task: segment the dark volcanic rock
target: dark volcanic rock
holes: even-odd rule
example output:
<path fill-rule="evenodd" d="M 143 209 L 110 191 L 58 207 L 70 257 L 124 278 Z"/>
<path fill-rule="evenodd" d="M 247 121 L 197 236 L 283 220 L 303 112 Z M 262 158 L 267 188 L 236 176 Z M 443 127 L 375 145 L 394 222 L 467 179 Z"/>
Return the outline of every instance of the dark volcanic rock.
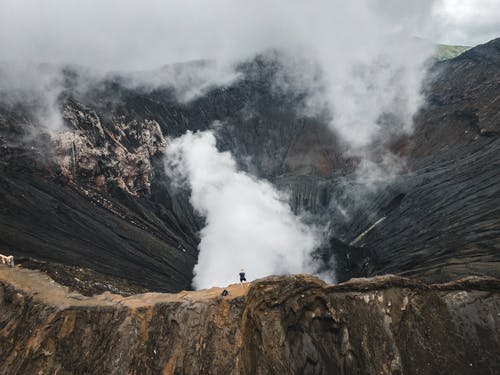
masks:
<path fill-rule="evenodd" d="M 283 92 L 273 85 L 274 75 L 279 74 L 279 62 L 261 56 L 239 67 L 243 77 L 226 87 L 214 88 L 189 102 L 178 102 L 171 88 L 130 88 L 120 76 L 93 83 L 84 93 L 71 83 L 77 73 L 66 70 L 67 85 L 59 97 L 59 105 L 67 128 L 49 135 L 41 131 L 31 104 L 0 105 L 0 248 L 5 252 L 69 266 L 81 266 L 112 277 L 126 278 L 146 289 L 162 291 L 188 289 L 197 257 L 197 234 L 203 222 L 193 211 L 186 192 L 172 190 L 163 168 L 163 149 L 168 146 L 168 137 L 177 137 L 189 130 L 205 130 L 216 124 L 219 149 L 233 151 L 241 168 L 269 180 L 290 193 L 292 207 L 297 212 L 306 211 L 323 224 L 330 222 L 329 233 L 334 241 L 319 252 L 327 267 L 337 267 L 340 279 L 389 273 L 422 277 L 432 281 L 444 281 L 472 274 L 500 276 L 499 236 L 500 232 L 499 115 L 500 39 L 470 50 L 454 59 L 438 63 L 432 72 L 427 89 L 428 104 L 415 117 L 415 134 L 394 143 L 394 150 L 407 157 L 407 169 L 392 181 L 370 190 L 355 181 L 352 173 L 357 161 L 346 156 L 345 147 L 326 127 L 327 117 L 305 117 L 299 113 L 307 92 Z"/>
<path fill-rule="evenodd" d="M 369 249 L 376 257 L 369 275 L 389 273 L 422 277 L 435 282 L 439 282 L 469 275 L 485 275 L 500 276 L 500 71 L 500 38 L 477 47 L 454 59 L 438 64 L 436 75 L 428 90 L 428 104 L 417 117 L 408 158 L 409 172 L 396 177 L 388 186 L 364 197 L 352 215 L 355 219 L 338 221 L 336 236 L 348 244 L 379 220 L 385 218 L 364 236 L 356 245 Z M 349 185 L 336 190 L 335 197 L 346 206 L 353 200 Z M 354 200 L 362 198 L 354 194 Z"/>
<path fill-rule="evenodd" d="M 197 258 L 197 235 L 201 222 L 190 206 L 186 192 L 173 191 L 165 174 L 162 159 L 167 137 L 177 137 L 189 130 L 206 130 L 216 121 L 225 124 L 218 133 L 220 147 L 234 152 L 243 168 L 268 178 L 284 173 L 311 173 L 315 175 L 329 175 L 334 168 L 344 162 L 334 137 L 319 120 L 300 118 L 293 108 L 301 99 L 274 92 L 265 67 L 257 60 L 258 70 L 230 87 L 213 89 L 207 94 L 188 103 L 179 102 L 168 88 L 145 91 L 138 88 L 126 88 L 118 78 L 99 82 L 83 94 L 69 85 L 59 97 L 62 115 L 67 127 L 48 135 L 38 125 L 34 110 L 21 104 L 17 107 L 0 106 L 0 247 L 7 253 L 70 266 L 82 266 L 113 277 L 125 277 L 146 288 L 161 291 L 176 291 L 189 288 L 193 268 Z M 256 68 L 251 64 L 241 69 L 251 70 Z M 252 160 L 251 166 L 246 162 L 250 156 Z"/>
<path fill-rule="evenodd" d="M 177 295 L 161 294 L 143 294 L 126 298 L 108 293 L 93 297 L 85 297 L 62 288 L 38 272 L 0 266 L 0 356 L 3 374 L 57 373 L 62 374 L 122 374 L 126 373 L 147 374 L 381 374 L 498 374 L 500 367 L 500 280 L 490 278 L 470 278 L 448 284 L 430 285 L 415 280 L 389 276 L 372 279 L 357 279 L 334 287 L 309 276 L 268 277 L 249 284 L 228 286 L 228 297 L 221 297 L 219 288 L 196 292 L 184 292 Z"/>
<path fill-rule="evenodd" d="M 330 217 L 333 237 L 330 249 L 322 252 L 327 260 L 335 253 L 338 277 L 340 281 L 357 276 L 370 276 L 388 273 L 419 277 L 436 283 L 469 275 L 488 275 L 500 277 L 500 139 L 498 115 L 500 111 L 500 38 L 478 47 L 454 59 L 438 64 L 427 89 L 428 103 L 415 118 L 415 130 L 404 150 L 408 169 L 390 180 L 367 188 L 348 173 L 337 171 L 328 179 L 314 177 L 315 183 L 296 177 L 286 177 L 283 184 L 293 191 L 292 202 L 298 212 L 302 208 Z"/>
<path fill-rule="evenodd" d="M 461 148 L 463 156 L 459 159 L 435 155 L 409 174 L 399 176 L 386 188 L 363 200 L 353 214 L 354 220 L 338 222 L 336 235 L 346 243 L 350 243 L 375 223 L 380 222 L 360 238 L 356 245 L 375 254 L 370 272 L 364 276 L 388 273 L 416 276 L 440 282 L 468 275 L 489 275 L 498 277 L 500 273 L 500 176 L 500 139 L 485 138 Z M 345 204 L 351 200 L 348 190 L 339 200 Z"/>
<path fill-rule="evenodd" d="M 2 252 L 11 253 L 17 256 L 29 256 L 46 261 L 90 268 L 102 273 L 118 277 L 125 277 L 143 286 L 157 290 L 174 291 L 190 287 L 191 275 L 197 256 L 195 234 L 184 224 L 180 224 L 176 211 L 180 209 L 174 204 L 172 209 L 162 217 L 157 206 L 145 199 L 131 200 L 126 193 L 100 191 L 94 187 L 69 181 L 61 183 L 47 167 L 40 164 L 31 150 L 5 148 L 3 156 L 4 163 L 0 164 L 0 223 Z M 185 217 L 187 211 L 181 210 L 180 217 Z M 155 193 L 161 196 L 161 190 Z M 49 164 L 50 169 L 56 167 Z"/>
<path fill-rule="evenodd" d="M 415 142 L 412 153 L 414 156 L 431 155 L 445 151 L 452 156 L 460 158 L 461 154 L 459 146 L 473 142 L 485 137 L 499 138 L 500 129 L 500 38 L 474 48 L 453 59 L 439 63 L 435 68 L 427 90 L 427 105 L 417 118 L 417 130 L 414 138 Z"/>
<path fill-rule="evenodd" d="M 14 262 L 22 268 L 39 270 L 45 273 L 56 282 L 67 287 L 71 290 L 86 296 L 90 296 L 107 292 L 128 296 L 133 294 L 150 292 L 151 291 L 135 283 L 128 278 L 120 278 L 114 277 L 108 274 L 100 274 L 90 269 L 81 267 L 45 262 L 29 258 L 17 257 Z"/>

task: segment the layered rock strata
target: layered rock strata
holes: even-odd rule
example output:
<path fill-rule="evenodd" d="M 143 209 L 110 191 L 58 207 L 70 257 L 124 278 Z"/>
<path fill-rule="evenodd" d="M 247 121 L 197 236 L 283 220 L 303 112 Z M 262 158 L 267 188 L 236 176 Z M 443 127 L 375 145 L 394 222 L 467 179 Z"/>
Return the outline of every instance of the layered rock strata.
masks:
<path fill-rule="evenodd" d="M 497 374 L 500 370 L 500 280 L 491 278 L 468 278 L 446 284 L 425 284 L 415 280 L 392 276 L 353 280 L 339 285 L 329 285 L 313 277 L 304 275 L 270 277 L 247 284 L 228 286 L 229 296 L 221 297 L 221 288 L 175 294 L 150 293 L 124 297 L 108 293 L 91 297 L 85 297 L 58 284 L 40 272 L 17 268 L 13 270 L 0 266 L 0 357 L 3 374 L 160 374 Z"/>

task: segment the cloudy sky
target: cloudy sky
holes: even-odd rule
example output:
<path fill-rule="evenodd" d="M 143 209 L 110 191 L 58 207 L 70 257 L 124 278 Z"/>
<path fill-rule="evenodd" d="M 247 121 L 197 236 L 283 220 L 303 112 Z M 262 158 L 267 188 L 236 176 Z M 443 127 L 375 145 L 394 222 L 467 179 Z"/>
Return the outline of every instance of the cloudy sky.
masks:
<path fill-rule="evenodd" d="M 443 43 L 454 44 L 468 45 L 472 46 L 483 43 L 492 39 L 500 37 L 500 0 L 440 0 L 435 7 L 435 13 L 438 19 L 442 20 L 443 24 L 443 32 L 438 41 Z"/>
<path fill-rule="evenodd" d="M 405 23 L 409 33 L 438 42 L 466 45 L 475 45 L 500 36 L 500 0 L 423 0 L 415 1 L 387 0 L 357 1 L 349 5 L 352 17 L 345 17 L 343 8 L 347 2 L 317 0 L 311 1 L 285 0 L 250 1 L 228 0 L 84 0 L 0 0 L 0 60 L 21 60 L 78 63 L 84 65 L 96 65 L 107 68 L 149 68 L 166 63 L 201 58 L 224 58 L 239 57 L 270 46 L 285 45 L 294 39 L 293 35 L 307 35 L 307 31 L 315 29 L 317 20 L 354 24 L 363 31 L 367 6 L 376 9 L 386 24 L 397 28 Z"/>

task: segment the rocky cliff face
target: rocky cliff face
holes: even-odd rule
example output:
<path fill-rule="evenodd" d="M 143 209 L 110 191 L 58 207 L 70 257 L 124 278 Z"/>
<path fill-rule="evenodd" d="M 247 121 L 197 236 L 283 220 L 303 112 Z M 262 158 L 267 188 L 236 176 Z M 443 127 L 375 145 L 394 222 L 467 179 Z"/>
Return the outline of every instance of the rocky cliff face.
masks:
<path fill-rule="evenodd" d="M 134 120 L 128 122 L 123 118 L 114 118 L 109 127 L 104 129 L 98 115 L 88 108 L 73 102 L 68 102 L 64 108 L 63 117 L 70 126 L 67 130 L 55 133 L 52 138 L 55 148 L 55 162 L 59 167 L 62 175 L 68 179 L 82 178 L 99 190 L 107 191 L 115 186 L 132 196 L 147 195 L 151 193 L 151 179 L 153 175 L 153 159 L 158 157 L 166 146 L 166 142 L 159 125 L 156 121 L 147 119 L 139 123 Z"/>
<path fill-rule="evenodd" d="M 500 281 L 492 278 L 469 278 L 446 284 L 426 284 L 419 281 L 392 276 L 369 279 L 359 279 L 333 286 L 309 276 L 268 277 L 249 284 L 228 286 L 229 295 L 223 298 L 219 288 L 196 292 L 182 292 L 176 295 L 152 293 L 135 295 L 127 298 L 107 293 L 92 297 L 85 297 L 57 284 L 40 272 L 0 266 L 0 359 L 2 363 L 1 374 L 32 374 L 47 373 L 70 374 L 126 374 L 333 374 L 497 374 L 500 370 Z"/>

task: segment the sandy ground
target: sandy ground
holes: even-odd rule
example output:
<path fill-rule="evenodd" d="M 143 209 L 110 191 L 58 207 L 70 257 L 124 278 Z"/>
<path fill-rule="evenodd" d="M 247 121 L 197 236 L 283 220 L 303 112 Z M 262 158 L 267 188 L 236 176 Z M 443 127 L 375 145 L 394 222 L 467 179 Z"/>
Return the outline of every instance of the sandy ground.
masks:
<path fill-rule="evenodd" d="M 125 297 L 108 292 L 90 297 L 84 296 L 74 291 L 70 291 L 68 287 L 63 286 L 57 283 L 44 273 L 37 270 L 25 269 L 18 266 L 14 268 L 9 268 L 4 265 L 0 265 L 0 282 L 4 282 L 26 292 L 30 297 L 41 300 L 45 303 L 63 308 L 71 306 L 100 306 L 113 305 L 119 303 L 129 307 L 134 308 L 165 302 L 180 302 L 194 300 L 215 299 L 217 298 L 232 299 L 246 295 L 250 287 L 251 283 L 238 284 L 232 284 L 224 288 L 216 287 L 204 290 L 196 291 L 182 291 L 176 294 L 162 293 L 147 293 L 134 295 L 129 297 Z M 224 289 L 228 289 L 229 295 L 225 297 L 220 296 Z"/>

